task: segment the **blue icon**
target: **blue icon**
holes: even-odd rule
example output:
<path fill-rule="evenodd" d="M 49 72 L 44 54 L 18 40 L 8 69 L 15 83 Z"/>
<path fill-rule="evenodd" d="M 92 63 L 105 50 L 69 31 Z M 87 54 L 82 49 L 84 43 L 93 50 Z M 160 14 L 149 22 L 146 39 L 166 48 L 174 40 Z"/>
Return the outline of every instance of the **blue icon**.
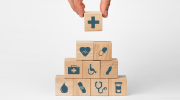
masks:
<path fill-rule="evenodd" d="M 95 28 L 95 24 L 99 24 L 99 21 L 97 20 L 95 20 L 95 16 L 93 16 L 92 15 L 91 20 L 88 21 L 88 24 L 91 24 L 91 28 Z"/>
<path fill-rule="evenodd" d="M 92 75 L 97 72 L 95 70 L 94 68 L 91 68 L 91 64 L 90 63 L 90 68 L 88 70 L 88 74 L 90 75 Z M 90 71 L 93 71 L 91 74 Z"/>
<path fill-rule="evenodd" d="M 80 47 L 80 51 L 83 55 L 84 56 L 86 57 L 89 53 L 91 49 L 89 48 L 91 47 Z"/>
<path fill-rule="evenodd" d="M 67 93 L 68 92 L 68 88 L 65 84 L 65 83 L 61 86 L 60 91 L 63 93 Z"/>
<path fill-rule="evenodd" d="M 121 93 L 121 88 L 122 82 L 115 82 L 115 93 Z"/>
<path fill-rule="evenodd" d="M 112 67 L 112 66 L 114 63 L 108 68 L 107 72 L 106 70 L 106 75 L 109 75 L 110 71 L 111 73 Z"/>
<path fill-rule="evenodd" d="M 80 67 L 77 67 L 77 65 L 71 65 L 71 67 L 68 67 L 68 74 L 80 74 Z"/>
<path fill-rule="evenodd" d="M 79 82 L 78 85 L 80 89 L 82 92 L 82 93 L 86 93 L 86 89 L 85 88 L 81 82 Z"/>
<path fill-rule="evenodd" d="M 102 82 L 100 80 L 99 82 L 101 85 L 100 87 L 98 87 L 96 86 L 97 82 L 96 80 L 95 85 L 95 86 L 98 90 L 98 93 L 101 93 L 99 94 L 103 93 L 103 90 L 107 90 L 107 87 L 104 87 L 102 90 L 102 92 L 99 91 L 102 87 L 102 86 Z"/>
<path fill-rule="evenodd" d="M 98 56 L 102 56 L 107 50 L 107 48 L 105 47 L 103 47 L 102 50 L 100 50 L 98 54 L 100 55 Z"/>

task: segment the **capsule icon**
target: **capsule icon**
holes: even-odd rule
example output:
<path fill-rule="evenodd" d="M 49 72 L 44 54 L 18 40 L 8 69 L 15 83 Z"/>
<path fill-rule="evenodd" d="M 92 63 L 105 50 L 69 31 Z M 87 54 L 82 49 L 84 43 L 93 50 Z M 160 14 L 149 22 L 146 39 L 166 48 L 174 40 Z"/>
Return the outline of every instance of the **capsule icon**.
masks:
<path fill-rule="evenodd" d="M 100 55 L 98 56 L 102 56 L 107 50 L 107 48 L 105 47 L 103 47 L 102 50 L 100 50 L 98 54 Z"/>

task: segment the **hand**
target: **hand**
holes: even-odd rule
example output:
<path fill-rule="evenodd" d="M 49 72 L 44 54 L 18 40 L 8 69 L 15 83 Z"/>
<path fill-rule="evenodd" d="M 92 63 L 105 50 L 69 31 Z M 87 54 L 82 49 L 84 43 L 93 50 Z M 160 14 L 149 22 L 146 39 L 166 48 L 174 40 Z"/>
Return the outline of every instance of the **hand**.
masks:
<path fill-rule="evenodd" d="M 68 0 L 70 4 L 72 9 L 81 17 L 84 17 L 85 9 L 84 11 L 85 6 L 83 2 L 83 0 Z M 110 5 L 110 1 L 112 0 L 101 0 L 100 7 L 100 11 L 102 12 L 102 16 L 106 18 L 108 15 L 108 10 Z"/>

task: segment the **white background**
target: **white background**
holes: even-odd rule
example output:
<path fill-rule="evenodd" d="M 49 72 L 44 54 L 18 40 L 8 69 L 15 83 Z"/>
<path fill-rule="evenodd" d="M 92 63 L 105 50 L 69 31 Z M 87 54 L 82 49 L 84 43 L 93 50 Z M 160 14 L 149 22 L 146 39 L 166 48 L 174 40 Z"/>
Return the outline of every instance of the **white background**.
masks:
<path fill-rule="evenodd" d="M 75 12 L 73 12 L 67 0 L 0 0 L 0 100 L 6 100 L 10 99 L 15 100 L 37 99 L 38 100 L 61 100 L 65 99 L 72 100 L 93 100 L 91 99 L 102 100 L 137 100 L 156 99 L 171 100 L 180 99 L 180 17 L 180 0 L 112 0 L 108 18 L 103 19 L 103 32 L 84 32 L 84 19 L 77 16 Z M 114 58 L 118 58 L 119 64 L 119 75 L 127 75 L 128 83 L 128 96 L 120 96 L 112 97 L 114 96 L 104 97 L 99 96 L 85 97 L 69 97 L 55 96 L 55 75 L 64 75 L 64 59 L 69 57 L 74 58 L 76 57 L 76 40 L 112 41 L 112 55 Z M 85 11 L 99 11 L 100 0 L 84 0 L 86 7 Z"/>

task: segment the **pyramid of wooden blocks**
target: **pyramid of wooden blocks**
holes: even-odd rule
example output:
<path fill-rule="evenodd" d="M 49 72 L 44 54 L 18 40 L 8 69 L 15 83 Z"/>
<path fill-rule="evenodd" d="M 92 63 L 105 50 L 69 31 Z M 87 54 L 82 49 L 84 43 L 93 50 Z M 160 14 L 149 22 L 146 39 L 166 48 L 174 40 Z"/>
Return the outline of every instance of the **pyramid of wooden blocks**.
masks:
<path fill-rule="evenodd" d="M 76 58 L 65 58 L 65 62 L 64 67 L 65 75 L 56 75 L 55 82 L 55 92 L 56 96 L 126 96 L 127 94 L 127 79 L 125 75 L 118 75 L 118 59 L 116 58 L 112 58 L 112 42 L 110 41 L 77 41 L 76 44 Z"/>

